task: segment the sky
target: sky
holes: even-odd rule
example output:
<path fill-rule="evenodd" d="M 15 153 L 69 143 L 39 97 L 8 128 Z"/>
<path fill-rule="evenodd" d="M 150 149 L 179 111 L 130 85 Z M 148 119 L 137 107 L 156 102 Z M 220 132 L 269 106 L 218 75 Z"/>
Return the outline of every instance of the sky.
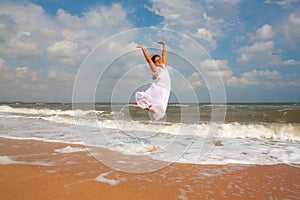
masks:
<path fill-rule="evenodd" d="M 51 102 L 72 102 L 76 97 L 78 101 L 114 102 L 132 101 L 135 91 L 147 88 L 151 82 L 150 70 L 140 50 L 136 49 L 136 45 L 145 45 L 151 54 L 160 52 L 160 46 L 154 42 L 164 40 L 167 44 L 168 55 L 167 60 L 172 81 L 171 101 L 188 102 L 212 102 L 216 101 L 237 102 L 300 102 L 300 0 L 166 0 L 92 0 L 88 1 L 54 0 L 14 0 L 10 1 L 2 0 L 0 4 L 0 101 Z"/>

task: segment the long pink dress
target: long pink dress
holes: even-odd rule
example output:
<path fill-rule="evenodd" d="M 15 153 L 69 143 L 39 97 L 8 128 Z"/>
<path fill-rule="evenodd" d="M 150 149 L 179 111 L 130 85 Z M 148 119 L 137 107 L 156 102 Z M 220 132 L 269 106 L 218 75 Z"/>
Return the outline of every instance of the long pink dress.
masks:
<path fill-rule="evenodd" d="M 153 111 L 153 117 L 154 117 L 156 121 L 164 117 L 167 108 L 170 92 L 171 87 L 171 83 L 169 73 L 166 66 L 164 64 L 163 67 L 157 67 L 158 73 L 158 75 L 153 74 L 153 79 L 155 80 L 148 89 L 144 92 L 136 92 L 135 98 L 138 105 L 143 109 L 151 107 L 150 109 Z"/>

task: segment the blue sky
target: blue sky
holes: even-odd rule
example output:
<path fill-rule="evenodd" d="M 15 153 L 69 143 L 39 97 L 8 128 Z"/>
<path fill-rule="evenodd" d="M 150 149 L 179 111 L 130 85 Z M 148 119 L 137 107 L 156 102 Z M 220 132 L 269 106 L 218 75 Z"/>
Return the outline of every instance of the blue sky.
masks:
<path fill-rule="evenodd" d="M 211 100 L 211 94 L 221 88 L 225 88 L 226 102 L 259 102 L 300 101 L 300 0 L 205 0 L 193 1 L 175 0 L 171 1 L 157 0 L 136 0 L 128 1 L 122 0 L 114 1 L 104 0 L 78 1 L 42 0 L 27 1 L 0 1 L 0 101 L 43 101 L 68 102 L 72 101 L 74 82 L 79 72 L 80 67 L 84 68 L 83 59 L 100 60 L 95 68 L 99 81 L 98 86 L 91 86 L 95 92 L 95 101 L 110 101 L 112 93 L 121 77 L 123 86 L 127 86 L 128 91 L 137 89 L 145 82 L 150 83 L 148 66 L 139 67 L 145 62 L 140 51 L 133 51 L 138 44 L 151 45 L 155 40 L 164 39 L 172 51 L 180 52 L 177 57 L 170 55 L 168 62 L 174 71 L 172 82 L 177 94 L 185 97 L 181 101 L 189 101 L 190 95 L 195 93 L 199 101 L 207 102 Z M 115 58 L 111 55 L 118 55 L 119 51 L 128 53 L 120 58 L 123 64 L 117 62 L 109 67 L 106 75 L 113 78 L 108 79 L 101 77 L 102 62 Z M 89 56 L 92 50 L 104 41 L 103 45 L 116 47 L 106 51 L 102 51 L 94 57 Z M 202 57 L 200 51 L 194 49 L 190 41 L 200 44 L 207 53 L 207 57 Z M 149 26 L 170 31 L 154 32 L 153 36 L 147 36 L 149 40 L 145 40 Z M 119 94 L 118 99 L 128 100 L 128 95 L 123 87 Z M 192 66 L 181 66 L 187 64 L 178 58 L 186 57 L 189 61 L 195 59 Z M 136 36 L 127 37 L 117 37 L 125 31 Z M 216 73 L 221 80 L 223 84 L 215 84 Z M 182 80 L 176 79 L 176 74 L 185 76 Z M 136 28 L 145 28 L 144 32 L 134 31 Z M 190 40 L 178 39 L 184 35 L 188 36 Z M 86 86 L 90 78 L 85 76 Z M 130 74 L 126 77 L 121 74 L 132 73 L 135 77 Z M 179 34 L 172 35 L 176 30 Z M 198 71 L 191 70 L 194 66 Z M 135 73 L 130 71 L 136 68 Z"/>

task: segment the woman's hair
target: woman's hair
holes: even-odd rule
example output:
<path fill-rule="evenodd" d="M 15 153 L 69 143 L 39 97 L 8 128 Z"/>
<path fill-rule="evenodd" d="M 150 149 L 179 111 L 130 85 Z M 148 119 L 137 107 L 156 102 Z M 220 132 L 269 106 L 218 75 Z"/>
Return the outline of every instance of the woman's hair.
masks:
<path fill-rule="evenodd" d="M 155 62 L 155 58 L 157 57 L 161 58 L 160 57 L 158 54 L 156 54 L 152 56 L 151 59 L 154 64 Z"/>

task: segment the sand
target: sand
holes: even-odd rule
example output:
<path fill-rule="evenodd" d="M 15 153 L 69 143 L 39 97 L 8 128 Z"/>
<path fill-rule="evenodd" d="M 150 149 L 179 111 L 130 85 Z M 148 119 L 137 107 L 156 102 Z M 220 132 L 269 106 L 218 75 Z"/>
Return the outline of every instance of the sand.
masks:
<path fill-rule="evenodd" d="M 1 190 L 0 199 L 94 199 L 216 199 L 300 199 L 300 168 L 284 164 L 270 165 L 242 165 L 238 164 L 218 165 L 202 165 L 175 163 L 166 166 L 159 170 L 148 173 L 129 173 L 115 170 L 101 163 L 80 145 L 75 145 L 28 140 L 1 139 L 0 144 L 1 163 L 0 168 L 0 184 Z M 119 160 L 123 155 L 103 150 L 105 156 L 113 156 Z M 79 150 L 76 152 L 68 151 L 71 150 Z"/>

